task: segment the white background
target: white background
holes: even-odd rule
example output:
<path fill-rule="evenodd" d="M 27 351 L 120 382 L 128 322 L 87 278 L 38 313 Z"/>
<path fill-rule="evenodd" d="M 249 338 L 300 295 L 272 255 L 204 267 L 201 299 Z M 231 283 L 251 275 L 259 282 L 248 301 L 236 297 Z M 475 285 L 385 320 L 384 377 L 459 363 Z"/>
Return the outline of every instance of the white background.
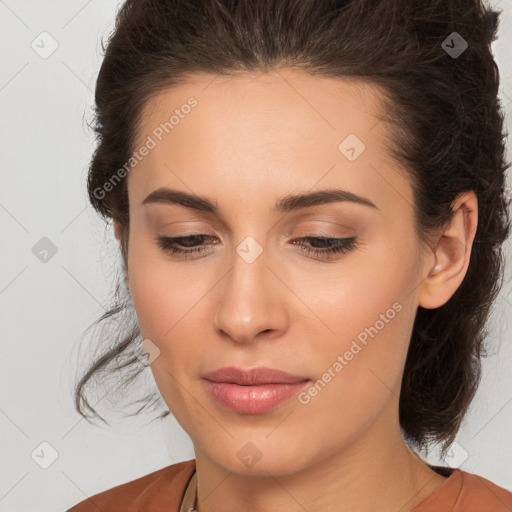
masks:
<path fill-rule="evenodd" d="M 93 494 L 194 456 L 191 441 L 171 416 L 158 425 L 142 426 L 138 418 L 110 428 L 91 426 L 74 411 L 72 389 L 76 371 L 77 346 L 85 329 L 108 308 L 114 274 L 119 268 L 116 242 L 87 201 L 86 188 L 87 165 L 94 149 L 94 137 L 85 120 L 91 120 L 94 86 L 101 59 L 100 40 L 111 32 L 119 0 L 57 0 L 42 2 L 23 0 L 0 0 L 0 145 L 0 217 L 2 240 L 0 255 L 1 375 L 0 416 L 1 443 L 0 512 L 62 511 Z M 509 267 L 505 286 L 500 295 L 490 328 L 491 356 L 485 360 L 481 387 L 457 439 L 468 455 L 460 468 L 483 476 L 504 487 L 512 490 L 512 354 L 511 333 L 512 299 Z M 498 41 L 492 45 L 502 76 L 500 96 L 507 112 L 507 130 L 511 132 L 512 100 L 512 6 L 508 0 L 490 2 L 503 10 Z M 47 59 L 41 58 L 30 45 L 45 30 L 58 42 L 58 49 Z M 42 469 L 30 455 L 44 442 L 48 442 L 59 455 L 49 469 Z M 31 249 L 43 237 L 48 237 L 58 249 L 56 255 L 45 264 L 35 257 Z M 507 241 L 507 263 L 510 267 L 510 245 Z M 508 160 L 512 159 L 508 138 Z M 429 460 L 439 462 L 432 453 Z M 457 445 L 456 458 L 462 453 Z M 43 445 L 46 455 L 52 451 Z"/>

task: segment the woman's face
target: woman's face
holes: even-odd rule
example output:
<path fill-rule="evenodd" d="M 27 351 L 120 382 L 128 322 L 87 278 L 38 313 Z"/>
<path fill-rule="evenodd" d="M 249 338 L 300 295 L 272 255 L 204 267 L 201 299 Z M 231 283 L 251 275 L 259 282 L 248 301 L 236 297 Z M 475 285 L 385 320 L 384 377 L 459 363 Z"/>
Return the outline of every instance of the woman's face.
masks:
<path fill-rule="evenodd" d="M 412 189 L 405 174 L 389 156 L 383 141 L 389 127 L 379 119 L 379 90 L 361 83 L 308 76 L 299 72 L 283 71 L 275 74 L 231 77 L 200 76 L 152 98 L 142 116 L 135 145 L 141 157 L 128 175 L 130 218 L 128 260 L 129 285 L 142 335 L 146 341 L 155 380 L 171 412 L 191 438 L 197 451 L 232 472 L 286 474 L 309 466 L 337 452 L 367 443 L 379 443 L 396 432 L 401 379 L 422 281 L 435 261 L 422 256 L 414 231 Z M 223 367 L 280 369 L 304 382 L 283 389 L 296 393 L 278 403 L 267 402 L 278 385 L 258 389 L 207 384 L 204 374 Z M 204 198 L 201 208 L 174 203 L 172 193 L 161 192 L 164 188 Z M 172 254 L 170 246 L 159 245 L 159 238 L 205 235 L 173 244 L 189 254 Z M 238 407 L 233 408 L 213 397 L 223 389 L 236 390 Z M 342 191 L 364 199 L 355 202 L 351 196 L 318 195 L 322 191 Z M 312 240 L 306 237 L 351 239 L 339 244 Z M 327 253 L 328 248 L 344 246 L 347 251 Z M 312 194 L 311 201 L 290 198 Z M 263 399 L 251 401 L 250 389 Z"/>

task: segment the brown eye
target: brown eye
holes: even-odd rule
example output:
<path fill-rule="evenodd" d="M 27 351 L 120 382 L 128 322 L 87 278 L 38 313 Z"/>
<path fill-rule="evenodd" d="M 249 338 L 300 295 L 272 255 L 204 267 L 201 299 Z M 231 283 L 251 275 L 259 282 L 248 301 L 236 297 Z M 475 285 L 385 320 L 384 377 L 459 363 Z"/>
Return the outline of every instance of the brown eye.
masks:
<path fill-rule="evenodd" d="M 192 235 L 180 237 L 157 237 L 157 245 L 163 250 L 172 254 L 177 254 L 186 255 L 205 252 L 204 245 L 197 245 L 197 244 L 205 241 L 205 239 L 214 238 L 205 234 L 195 234 L 197 235 Z M 181 248 L 177 246 L 180 245 L 186 248 Z"/>
<path fill-rule="evenodd" d="M 299 244 L 301 251 L 311 254 L 317 257 L 322 257 L 347 253 L 355 248 L 358 244 L 356 237 L 344 238 L 316 237 L 303 237 L 295 241 L 307 242 L 310 246 L 303 244 Z M 203 242 L 214 237 L 204 234 L 196 234 L 182 237 L 156 237 L 157 245 L 164 251 L 173 255 L 181 255 L 187 257 L 190 255 L 203 253 L 207 250 Z"/>
<path fill-rule="evenodd" d="M 357 246 L 358 242 L 356 237 L 344 238 L 314 237 L 304 237 L 299 240 L 301 241 L 307 241 L 314 247 L 309 247 L 301 244 L 301 250 L 309 254 L 322 257 L 322 255 L 344 254 L 352 250 Z"/>

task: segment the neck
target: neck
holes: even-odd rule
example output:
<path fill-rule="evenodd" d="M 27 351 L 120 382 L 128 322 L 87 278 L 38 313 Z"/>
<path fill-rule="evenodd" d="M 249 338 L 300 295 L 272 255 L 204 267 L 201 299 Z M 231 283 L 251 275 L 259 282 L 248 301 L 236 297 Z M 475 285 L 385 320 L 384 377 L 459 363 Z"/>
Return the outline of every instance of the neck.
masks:
<path fill-rule="evenodd" d="M 249 510 L 253 512 L 267 512 L 274 509 L 283 512 L 303 512 L 307 510 L 318 510 L 342 512 L 353 512 L 367 510 L 378 510 L 382 512 L 410 512 L 443 484 L 446 479 L 429 468 L 407 446 L 403 440 L 398 423 L 392 424 L 392 428 L 386 427 L 385 420 L 376 423 L 361 436 L 346 443 L 344 448 L 310 465 L 285 474 L 275 475 L 265 471 L 255 474 L 236 473 L 219 465 L 205 453 L 196 448 L 197 494 L 197 512 Z"/>

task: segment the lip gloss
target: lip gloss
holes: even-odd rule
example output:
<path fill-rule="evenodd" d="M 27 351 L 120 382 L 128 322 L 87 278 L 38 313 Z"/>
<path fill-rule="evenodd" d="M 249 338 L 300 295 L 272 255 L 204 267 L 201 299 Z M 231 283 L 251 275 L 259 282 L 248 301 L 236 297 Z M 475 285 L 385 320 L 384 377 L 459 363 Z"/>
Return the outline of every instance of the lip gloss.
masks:
<path fill-rule="evenodd" d="M 255 385 L 241 385 L 233 383 L 221 382 L 215 382 L 204 380 L 206 388 L 210 395 L 219 403 L 236 412 L 250 414 L 255 414 L 265 412 L 270 410 L 293 396 L 310 383 L 310 379 L 294 383 L 271 383 Z"/>

